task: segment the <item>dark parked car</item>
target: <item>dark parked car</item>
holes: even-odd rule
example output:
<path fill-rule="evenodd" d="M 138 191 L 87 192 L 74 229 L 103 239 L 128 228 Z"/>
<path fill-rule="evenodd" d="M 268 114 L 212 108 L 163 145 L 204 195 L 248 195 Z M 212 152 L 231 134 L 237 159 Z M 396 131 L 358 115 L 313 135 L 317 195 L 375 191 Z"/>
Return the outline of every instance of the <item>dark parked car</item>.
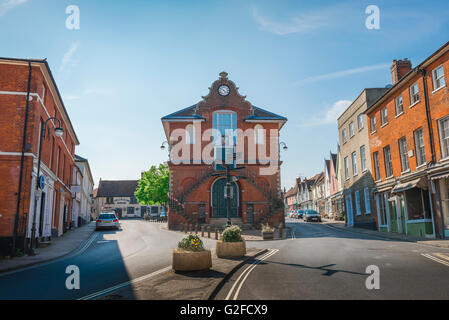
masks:
<path fill-rule="evenodd" d="M 317 222 L 321 222 L 321 217 L 316 211 L 312 210 L 305 210 L 303 217 L 303 219 L 305 222 L 309 222 L 313 221 Z"/>

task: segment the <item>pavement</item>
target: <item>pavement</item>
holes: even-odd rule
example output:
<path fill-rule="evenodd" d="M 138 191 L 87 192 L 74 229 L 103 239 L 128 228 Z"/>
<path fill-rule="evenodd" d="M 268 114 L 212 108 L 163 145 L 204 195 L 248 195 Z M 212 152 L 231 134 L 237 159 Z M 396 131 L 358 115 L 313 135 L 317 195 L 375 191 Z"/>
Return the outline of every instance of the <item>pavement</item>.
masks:
<path fill-rule="evenodd" d="M 374 236 L 392 240 L 413 242 L 432 246 L 445 248 L 449 248 L 449 240 L 442 240 L 428 239 L 406 235 L 404 234 L 392 233 L 380 232 L 375 230 L 371 230 L 360 228 L 350 227 L 346 227 L 344 222 L 337 222 L 330 220 L 323 220 L 323 224 L 324 223 L 332 227 L 339 228 L 352 232 Z"/>
<path fill-rule="evenodd" d="M 254 258 L 266 252 L 268 250 L 262 249 L 249 248 L 244 258 L 226 259 L 217 258 L 212 249 L 212 268 L 208 271 L 199 272 L 177 273 L 172 270 L 167 271 L 149 279 L 126 287 L 106 296 L 99 298 L 99 300 L 209 300 L 226 280 L 229 277 L 240 267 Z"/>
<path fill-rule="evenodd" d="M 95 229 L 95 221 L 78 228 L 70 230 L 62 236 L 52 240 L 51 245 L 44 248 L 39 248 L 34 251 L 38 254 L 34 256 L 27 256 L 4 259 L 0 259 L 0 273 L 6 272 L 54 260 L 65 256 L 77 249 L 80 248 L 83 243 L 89 239 Z"/>
<path fill-rule="evenodd" d="M 286 219 L 286 225 L 291 229 L 285 241 L 252 242 L 253 247 L 267 247 L 271 253 L 261 257 L 259 263 L 242 267 L 230 277 L 215 296 L 216 300 L 318 300 L 325 299 L 362 300 L 385 299 L 389 300 L 404 299 L 411 300 L 420 299 L 449 300 L 449 249 L 419 243 L 381 237 L 377 234 L 359 233 L 348 228 L 332 226 L 326 223 L 307 223 L 294 219 Z M 378 270 L 379 288 L 370 290 L 366 285 L 373 267 Z"/>

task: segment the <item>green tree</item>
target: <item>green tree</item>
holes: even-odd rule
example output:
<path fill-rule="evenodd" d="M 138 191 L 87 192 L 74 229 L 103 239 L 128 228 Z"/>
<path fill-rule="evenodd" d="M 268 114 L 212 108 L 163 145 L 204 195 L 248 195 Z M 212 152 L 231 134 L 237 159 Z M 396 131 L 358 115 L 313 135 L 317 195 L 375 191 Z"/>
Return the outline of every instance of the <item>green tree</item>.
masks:
<path fill-rule="evenodd" d="M 169 181 L 169 169 L 167 163 L 162 163 L 157 167 L 153 166 L 147 171 L 143 173 L 142 178 L 138 183 L 138 187 L 135 193 L 136 198 L 140 204 L 145 205 L 165 205 L 168 203 Z"/>

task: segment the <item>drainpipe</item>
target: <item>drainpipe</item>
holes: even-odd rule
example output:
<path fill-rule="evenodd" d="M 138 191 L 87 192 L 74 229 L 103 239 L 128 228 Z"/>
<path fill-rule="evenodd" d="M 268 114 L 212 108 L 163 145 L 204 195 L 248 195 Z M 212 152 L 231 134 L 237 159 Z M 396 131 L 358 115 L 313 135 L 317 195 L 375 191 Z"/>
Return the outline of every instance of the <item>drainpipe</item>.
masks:
<path fill-rule="evenodd" d="M 423 87 L 425 107 L 427 124 L 429 132 L 429 139 L 431 151 L 431 161 L 427 168 L 435 163 L 435 157 L 434 144 L 433 131 L 428 100 L 427 84 L 426 79 L 426 69 L 420 69 L 419 72 L 421 73 L 423 82 Z M 433 238 L 437 237 L 436 236 L 435 224 L 434 211 L 434 203 L 432 197 L 432 188 L 430 180 L 428 183 L 429 196 L 431 216 L 433 233 Z"/>
<path fill-rule="evenodd" d="M 432 125 L 430 117 L 430 112 L 428 100 L 427 86 L 426 79 L 426 70 L 424 69 L 419 69 L 420 74 L 421 72 L 423 83 L 423 87 L 424 97 L 426 116 L 427 124 L 429 132 L 429 139 L 431 151 L 431 160 L 430 165 L 434 164 L 435 160 L 434 144 L 433 133 Z"/>
<path fill-rule="evenodd" d="M 25 117 L 23 135 L 22 146 L 21 161 L 20 168 L 19 183 L 17 195 L 17 201 L 16 212 L 14 220 L 13 238 L 12 249 L 12 256 L 15 256 L 16 252 L 17 229 L 18 227 L 19 214 L 21 199 L 22 184 L 25 155 L 26 147 L 27 129 L 28 125 L 29 103 L 30 94 L 31 86 L 31 80 L 32 70 L 31 63 L 29 60 L 28 65 L 29 69 L 27 91 L 26 102 Z M 26 228 L 25 230 L 25 236 L 26 234 Z"/>

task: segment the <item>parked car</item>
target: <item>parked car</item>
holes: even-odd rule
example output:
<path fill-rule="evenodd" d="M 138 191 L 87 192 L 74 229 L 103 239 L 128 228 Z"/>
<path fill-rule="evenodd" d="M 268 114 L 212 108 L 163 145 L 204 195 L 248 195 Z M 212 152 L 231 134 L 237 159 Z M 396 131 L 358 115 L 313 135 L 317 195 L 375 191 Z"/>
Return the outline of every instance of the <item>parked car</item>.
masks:
<path fill-rule="evenodd" d="M 302 219 L 304 214 L 306 210 L 298 210 L 297 214 L 297 218 L 300 219 Z"/>
<path fill-rule="evenodd" d="M 147 210 L 146 214 L 144 218 L 146 220 L 159 220 L 159 218 L 162 212 L 166 211 L 165 210 L 163 206 L 156 205 L 152 205 L 147 208 Z"/>
<path fill-rule="evenodd" d="M 307 210 L 304 212 L 303 219 L 306 222 L 316 221 L 317 222 L 321 222 L 321 217 L 316 211 L 312 210 Z"/>
<path fill-rule="evenodd" d="M 114 229 L 118 230 L 120 225 L 117 217 L 115 213 L 109 212 L 104 212 L 99 215 L 99 216 L 96 222 L 96 229 L 94 230 L 105 229 Z"/>

